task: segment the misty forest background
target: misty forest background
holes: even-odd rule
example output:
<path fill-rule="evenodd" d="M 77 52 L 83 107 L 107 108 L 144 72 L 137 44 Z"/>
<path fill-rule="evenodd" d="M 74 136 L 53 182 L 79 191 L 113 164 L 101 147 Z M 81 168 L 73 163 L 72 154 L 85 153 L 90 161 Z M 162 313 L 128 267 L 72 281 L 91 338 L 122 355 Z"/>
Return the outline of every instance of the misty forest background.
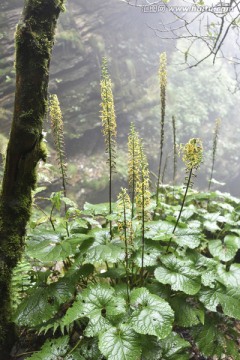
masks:
<path fill-rule="evenodd" d="M 212 185 L 239 197 L 240 165 L 239 159 L 240 147 L 239 137 L 238 94 L 233 67 L 224 59 L 219 59 L 213 67 L 210 59 L 195 68 L 187 69 L 184 63 L 184 53 L 186 46 L 185 40 L 161 40 L 151 28 L 158 28 L 159 20 L 170 21 L 172 14 L 168 12 L 152 14 L 143 13 L 141 9 L 116 0 L 110 0 L 82 2 L 74 0 L 68 2 L 67 11 L 60 17 L 51 64 L 49 92 L 57 94 L 62 108 L 64 123 L 66 150 L 68 161 L 68 195 L 76 200 L 80 205 L 87 201 L 95 203 L 107 200 L 108 176 L 104 142 L 99 114 L 101 64 L 103 55 L 109 59 L 109 69 L 113 83 L 118 130 L 118 153 L 117 164 L 118 174 L 115 178 L 114 190 L 116 196 L 120 187 L 127 183 L 126 144 L 130 123 L 134 122 L 137 130 L 144 139 L 151 172 L 157 174 L 158 163 L 160 126 L 160 107 L 158 71 L 160 53 L 166 51 L 168 55 L 168 73 L 165 156 L 170 153 L 169 164 L 171 164 L 172 135 L 171 124 L 172 114 L 176 117 L 178 143 L 184 143 L 191 137 L 199 137 L 203 139 L 204 149 L 204 163 L 194 185 L 201 189 L 207 189 L 210 172 L 212 141 L 212 134 L 216 118 L 222 119 L 214 177 L 226 185 Z M 14 32 L 23 7 L 23 0 L 1 1 L 0 8 L 0 81 L 1 85 L 0 98 L 0 153 L 4 154 L 12 117 L 15 83 L 14 60 Z M 50 158 L 46 165 L 41 164 L 39 181 L 50 192 L 61 187 L 49 122 L 45 126 Z M 233 53 L 235 39 L 230 36 L 224 45 L 226 53 Z M 184 173 L 179 160 L 177 179 L 177 183 L 182 184 Z M 168 165 L 164 182 L 170 182 L 172 178 L 172 166 Z M 198 45 L 197 49 L 192 49 L 193 53 L 205 53 Z"/>

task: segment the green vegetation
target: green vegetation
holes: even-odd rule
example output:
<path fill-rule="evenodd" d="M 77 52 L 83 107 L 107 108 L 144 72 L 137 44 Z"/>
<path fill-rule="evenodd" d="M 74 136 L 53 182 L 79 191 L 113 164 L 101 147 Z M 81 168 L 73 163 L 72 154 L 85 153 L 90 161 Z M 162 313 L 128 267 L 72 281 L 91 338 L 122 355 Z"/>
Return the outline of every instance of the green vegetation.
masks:
<path fill-rule="evenodd" d="M 193 179 L 203 160 L 203 147 L 200 139 L 193 138 L 179 148 L 186 171 L 185 187 L 160 184 L 158 191 L 158 201 L 156 206 L 156 194 L 150 193 L 149 170 L 143 144 L 132 123 L 128 140 L 128 165 L 129 189 L 121 189 L 116 202 L 112 200 L 111 192 L 107 203 L 95 204 L 85 203 L 82 210 L 62 192 L 53 193 L 50 198 L 41 198 L 36 191 L 35 202 L 39 211 L 34 212 L 30 220 L 24 257 L 15 270 L 12 284 L 13 300 L 15 310 L 14 321 L 22 329 L 35 336 L 22 356 L 32 360 L 62 359 L 73 360 L 190 360 L 202 356 L 219 359 L 226 355 L 236 360 L 240 359 L 237 340 L 239 336 L 237 324 L 240 319 L 240 267 L 239 263 L 240 237 L 240 200 L 228 194 L 219 192 L 198 192 L 193 189 Z M 115 166 L 115 135 L 116 127 L 110 76 L 103 73 L 102 88 L 102 116 L 109 168 L 109 180 L 111 185 L 111 172 Z M 174 154 L 176 162 L 176 131 L 175 127 Z M 214 157 L 217 149 L 213 142 Z"/>

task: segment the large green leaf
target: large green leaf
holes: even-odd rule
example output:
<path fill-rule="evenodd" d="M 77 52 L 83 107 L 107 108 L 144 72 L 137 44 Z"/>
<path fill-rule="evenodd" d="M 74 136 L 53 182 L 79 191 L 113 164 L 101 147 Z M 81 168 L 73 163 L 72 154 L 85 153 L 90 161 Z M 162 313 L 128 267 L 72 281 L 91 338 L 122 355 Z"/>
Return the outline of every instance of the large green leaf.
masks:
<path fill-rule="evenodd" d="M 144 334 L 153 335 L 157 336 L 161 339 L 165 337 L 171 332 L 174 314 L 170 306 L 167 302 L 156 295 L 150 294 L 146 288 L 139 288 L 132 291 L 130 297 L 130 302 L 131 306 L 134 310 L 130 320 L 130 324 L 137 333 Z"/>
<path fill-rule="evenodd" d="M 89 235 L 79 234 L 66 239 L 62 239 L 61 235 L 55 232 L 51 231 L 45 231 L 39 234 L 28 236 L 27 247 L 27 255 L 31 257 L 31 258 L 35 258 L 39 260 L 44 262 L 59 261 L 64 260 L 68 257 L 72 255 L 76 252 L 76 248 L 85 240 L 90 237 Z"/>
<path fill-rule="evenodd" d="M 107 245 L 98 245 L 94 246 L 94 245 L 89 249 L 84 260 L 90 263 L 94 263 L 96 262 L 100 263 L 109 262 L 114 263 L 119 261 L 123 261 L 125 258 L 125 252 L 124 247 L 120 245 L 109 244 Z"/>
<path fill-rule="evenodd" d="M 146 239 L 145 243 L 144 256 L 144 266 L 152 266 L 157 265 L 161 256 L 161 252 L 162 248 L 156 241 L 151 241 Z M 142 263 L 142 251 L 141 247 L 140 247 L 134 256 L 134 262 L 137 266 L 141 267 Z"/>
<path fill-rule="evenodd" d="M 220 240 L 210 240 L 209 243 L 208 247 L 211 254 L 213 256 L 217 258 L 222 261 L 226 262 L 233 259 L 236 254 L 239 247 L 239 238 L 233 235 L 228 235 L 224 238 L 223 242 Z"/>
<path fill-rule="evenodd" d="M 174 228 L 174 224 L 166 221 L 154 221 L 146 223 L 146 228 L 145 237 L 148 239 L 165 241 L 169 241 L 171 238 L 175 242 L 180 246 L 186 246 L 193 249 L 199 246 L 200 242 L 200 234 L 201 234 L 199 229 L 188 227 L 190 228 L 183 227 L 185 228 L 178 227 L 173 235 L 172 233 Z"/>
<path fill-rule="evenodd" d="M 167 284 L 171 285 L 172 290 L 180 290 L 190 295 L 194 295 L 199 291 L 201 287 L 201 283 L 199 273 L 194 267 L 194 263 L 189 260 L 184 260 L 173 255 L 166 255 L 161 257 L 161 260 L 164 266 L 158 267 L 155 271 L 155 277 L 160 283 Z"/>
<path fill-rule="evenodd" d="M 79 218 L 70 223 L 69 229 L 72 234 L 77 233 L 87 233 L 88 229 L 89 229 L 90 225 L 85 219 Z"/>
<path fill-rule="evenodd" d="M 240 320 L 240 289 L 236 288 L 226 287 L 222 285 L 218 285 L 215 289 L 206 289 L 202 290 L 199 294 L 199 299 L 205 306 L 208 310 L 216 312 L 218 307 L 216 306 L 221 305 L 224 314 L 237 319 Z"/>
<path fill-rule="evenodd" d="M 140 360 L 141 350 L 139 335 L 132 329 L 126 325 L 120 325 L 119 329 L 114 327 L 99 335 L 99 348 L 103 355 L 109 360 Z"/>
<path fill-rule="evenodd" d="M 31 290 L 28 297 L 24 299 L 20 305 L 17 309 L 14 316 L 14 320 L 20 325 L 24 325 L 35 326 L 43 324 L 53 317 L 57 312 L 61 304 L 67 301 L 71 298 L 73 294 L 75 289 L 74 284 L 71 280 L 66 277 L 59 280 L 58 282 L 50 284 L 51 285 L 42 284 L 42 286 L 39 285 Z"/>
<path fill-rule="evenodd" d="M 70 324 L 74 321 L 80 318 L 87 317 L 90 319 L 87 327 L 85 331 L 87 336 L 94 336 L 110 327 L 110 320 L 115 317 L 126 313 L 126 304 L 124 299 L 120 296 L 116 296 L 113 288 L 106 284 L 94 284 L 96 285 L 91 285 L 86 289 L 82 293 L 79 297 L 79 299 L 75 301 L 71 308 L 70 307 L 62 320 L 62 325 L 66 326 Z"/>
<path fill-rule="evenodd" d="M 68 350 L 68 346 L 69 338 L 68 336 L 64 336 L 57 339 L 49 340 L 46 341 L 39 352 L 35 353 L 27 359 L 36 360 L 58 360 L 64 358 Z"/>
<path fill-rule="evenodd" d="M 185 246 L 191 249 L 194 249 L 198 247 L 200 243 L 201 239 L 201 233 L 199 229 L 193 229 L 191 228 L 183 229 L 180 228 L 176 230 L 174 234 L 173 241 L 176 243 L 180 246 Z"/>
<path fill-rule="evenodd" d="M 229 286 L 235 288 L 233 287 L 237 287 L 240 288 L 240 264 L 232 264 L 227 272 L 226 267 L 221 264 L 219 264 L 217 268 L 218 281 L 225 285 L 227 287 Z"/>
<path fill-rule="evenodd" d="M 145 238 L 148 239 L 156 240 L 167 241 L 172 237 L 172 233 L 174 226 L 173 224 L 166 221 L 160 221 L 153 221 L 146 223 L 146 225 Z"/>
<path fill-rule="evenodd" d="M 175 320 L 177 325 L 183 327 L 190 327 L 199 324 L 199 322 L 204 323 L 204 319 L 205 315 L 203 305 L 197 303 L 192 299 L 186 297 L 186 296 L 185 296 L 180 295 L 176 296 L 170 300 L 170 304 L 174 311 L 175 315 Z"/>
<path fill-rule="evenodd" d="M 91 204 L 87 202 L 84 205 L 84 209 L 83 214 L 90 215 L 100 215 L 105 216 L 109 214 L 109 203 Z M 114 204 L 112 204 L 112 209 L 113 209 L 117 206 Z"/>
<path fill-rule="evenodd" d="M 210 221 L 206 220 L 208 221 L 204 221 L 203 226 L 204 224 L 204 228 L 210 232 L 214 232 L 213 233 L 221 229 L 220 228 L 219 226 L 218 226 L 216 221 Z"/>

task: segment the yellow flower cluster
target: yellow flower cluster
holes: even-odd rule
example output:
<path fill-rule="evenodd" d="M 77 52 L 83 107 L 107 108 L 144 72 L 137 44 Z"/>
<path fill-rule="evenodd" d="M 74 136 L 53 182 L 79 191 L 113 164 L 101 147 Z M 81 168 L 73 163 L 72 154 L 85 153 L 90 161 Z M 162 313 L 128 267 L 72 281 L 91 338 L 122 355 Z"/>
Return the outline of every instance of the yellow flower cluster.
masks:
<path fill-rule="evenodd" d="M 143 145 L 140 142 L 140 163 L 138 176 L 136 186 L 136 199 L 137 211 L 139 215 L 140 218 L 144 217 L 143 221 L 144 221 L 149 217 L 149 213 L 147 208 L 150 204 L 151 193 L 150 192 L 150 180 L 148 166 L 148 162 L 145 154 L 144 153 Z"/>
<path fill-rule="evenodd" d="M 54 142 L 57 152 L 58 159 L 59 165 L 63 180 L 63 186 L 65 189 L 65 181 L 67 177 L 67 168 L 65 150 L 64 140 L 63 119 L 59 101 L 57 95 L 53 94 L 50 98 L 49 114 L 50 118 Z"/>
<path fill-rule="evenodd" d="M 118 196 L 117 206 L 118 216 L 118 228 L 121 240 L 126 241 L 128 242 L 126 243 L 132 244 L 133 233 L 132 231 L 131 210 L 131 201 L 126 188 L 122 188 L 121 191 Z"/>
<path fill-rule="evenodd" d="M 113 156 L 115 151 L 116 142 L 115 138 L 117 133 L 116 128 L 117 128 L 116 123 L 116 119 L 112 89 L 112 83 L 108 73 L 107 65 L 107 61 L 104 57 L 103 61 L 102 72 L 102 78 L 100 83 L 101 89 L 101 99 L 102 101 L 100 105 L 102 110 L 101 111 L 101 116 L 100 116 L 102 120 L 103 132 L 105 139 L 106 148 L 106 152 L 111 152 Z"/>
<path fill-rule="evenodd" d="M 166 52 L 164 52 L 160 54 L 160 63 L 159 70 L 158 75 L 159 73 L 160 84 L 161 88 L 166 88 L 167 82 L 167 57 Z"/>
<path fill-rule="evenodd" d="M 179 151 L 182 155 L 182 159 L 185 164 L 187 170 L 195 169 L 199 169 L 198 168 L 202 162 L 203 158 L 203 147 L 201 139 L 197 138 L 192 138 L 184 145 L 181 144 L 179 147 Z"/>
<path fill-rule="evenodd" d="M 137 133 L 133 124 L 131 124 L 130 129 L 130 133 L 128 137 L 128 178 L 129 186 L 131 190 L 134 194 L 135 191 L 136 183 L 138 177 L 140 164 L 140 141 L 139 134 Z"/>

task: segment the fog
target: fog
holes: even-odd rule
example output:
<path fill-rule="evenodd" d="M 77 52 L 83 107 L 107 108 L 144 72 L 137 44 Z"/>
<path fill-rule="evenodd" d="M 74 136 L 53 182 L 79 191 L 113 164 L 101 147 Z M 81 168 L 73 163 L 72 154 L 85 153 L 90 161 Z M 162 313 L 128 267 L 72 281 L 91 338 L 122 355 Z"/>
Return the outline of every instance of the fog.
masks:
<path fill-rule="evenodd" d="M 85 2 L 77 0 L 67 2 L 67 11 L 61 15 L 52 59 L 49 92 L 58 94 L 64 116 L 65 138 L 69 168 L 69 194 L 81 202 L 87 200 L 95 202 L 107 200 L 107 184 L 105 147 L 101 129 L 101 121 L 99 116 L 101 63 L 103 55 L 109 59 L 109 70 L 113 83 L 113 90 L 117 118 L 119 159 L 117 160 L 119 174 L 116 175 L 115 194 L 119 191 L 121 185 L 126 185 L 126 164 L 127 138 L 130 123 L 134 122 L 145 144 L 145 148 L 150 164 L 150 172 L 157 174 L 160 134 L 160 104 L 158 70 L 160 53 L 166 51 L 168 59 L 168 76 L 165 130 L 164 161 L 169 154 L 167 170 L 164 182 L 172 183 L 172 134 L 171 121 L 173 114 L 176 118 L 178 143 L 186 142 L 190 137 L 199 137 L 203 139 L 204 149 L 204 162 L 198 172 L 195 188 L 207 189 L 211 166 L 212 140 L 215 120 L 220 117 L 222 121 L 218 145 L 214 178 L 225 185 L 213 185 L 213 189 L 230 192 L 236 196 L 240 195 L 239 183 L 240 177 L 239 154 L 240 149 L 239 134 L 239 126 L 237 66 L 232 63 L 238 52 L 235 30 L 230 31 L 214 64 L 211 56 L 196 67 L 190 67 L 207 55 L 206 43 L 197 40 L 189 51 L 189 41 L 181 22 L 167 6 L 154 11 L 151 7 L 156 2 L 145 0 L 131 1 L 110 0 Z M 14 1 L 14 5 L 3 7 L 0 45 L 1 53 L 5 54 L 8 46 L 8 53 L 0 64 L 2 91 L 0 95 L 1 116 L 0 131 L 6 137 L 9 132 L 13 102 L 14 76 L 11 67 L 13 63 L 13 31 L 20 14 L 22 1 Z M 191 34 L 199 34 L 199 29 L 206 30 L 207 25 L 219 20 L 214 14 L 210 14 L 199 23 L 200 17 L 190 25 Z M 184 169 L 179 158 L 177 182 L 180 186 L 184 181 Z M 42 168 L 42 183 L 49 176 L 52 181 L 57 173 L 49 174 L 49 169 Z M 49 124 L 46 123 L 45 130 L 48 134 L 46 138 L 49 146 L 53 148 Z M 186 1 L 172 1 L 173 6 L 187 5 Z M 188 21 L 197 14 L 189 11 L 185 17 Z M 50 162 L 55 160 L 55 153 L 51 152 Z M 168 30 L 180 28 L 175 34 Z M 182 13 L 178 10 L 177 17 L 183 17 Z M 213 29 L 213 24 L 207 30 Z M 153 176 L 153 190 L 155 181 Z M 5 72 L 7 64 L 9 69 Z"/>

